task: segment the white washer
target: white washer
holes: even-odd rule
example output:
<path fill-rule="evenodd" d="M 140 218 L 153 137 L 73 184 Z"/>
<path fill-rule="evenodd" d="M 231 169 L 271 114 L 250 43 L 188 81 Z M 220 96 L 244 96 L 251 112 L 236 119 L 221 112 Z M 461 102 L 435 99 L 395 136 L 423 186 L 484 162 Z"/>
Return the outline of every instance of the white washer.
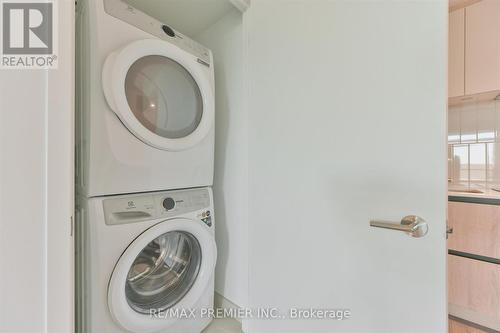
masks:
<path fill-rule="evenodd" d="M 187 37 L 119 0 L 78 0 L 77 12 L 77 187 L 80 194 L 90 197 L 126 193 L 208 186 L 213 184 L 214 146 L 214 71 L 211 51 Z"/>
<path fill-rule="evenodd" d="M 94 198 L 80 200 L 77 209 L 77 333 L 105 332 L 110 333 L 134 332 L 139 333 L 159 332 L 180 333 L 200 333 L 211 321 L 209 313 L 202 312 L 213 307 L 214 283 L 214 271 L 216 260 L 216 248 L 214 234 L 213 205 L 211 188 L 196 189 Z M 190 310 L 194 311 L 195 317 L 190 317 Z"/>

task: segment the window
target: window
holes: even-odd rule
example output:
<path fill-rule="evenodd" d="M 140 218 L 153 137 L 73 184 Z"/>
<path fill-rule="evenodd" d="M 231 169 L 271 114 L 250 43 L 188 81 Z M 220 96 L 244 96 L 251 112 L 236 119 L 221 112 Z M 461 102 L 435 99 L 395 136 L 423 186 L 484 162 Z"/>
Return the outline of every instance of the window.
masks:
<path fill-rule="evenodd" d="M 449 144 L 448 155 L 449 164 L 448 167 L 448 177 L 450 182 L 456 184 L 469 186 L 473 184 L 478 184 L 495 183 L 499 181 L 500 177 L 495 174 L 499 172 L 495 168 L 495 159 L 497 144 L 493 142 L 481 142 L 479 143 L 471 143 Z"/>

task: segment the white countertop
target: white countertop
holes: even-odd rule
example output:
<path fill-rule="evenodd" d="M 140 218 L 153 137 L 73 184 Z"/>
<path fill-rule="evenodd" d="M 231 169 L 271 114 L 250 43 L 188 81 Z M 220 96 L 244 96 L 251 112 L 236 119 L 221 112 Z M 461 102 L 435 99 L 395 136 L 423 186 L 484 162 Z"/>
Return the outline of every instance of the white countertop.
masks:
<path fill-rule="evenodd" d="M 458 197 L 474 198 L 493 199 L 500 199 L 500 192 L 491 189 L 492 184 L 487 186 L 483 185 L 473 185 L 469 187 L 465 186 L 449 184 L 449 188 L 448 195 Z M 473 193 L 466 191 L 469 190 L 478 190 L 483 193 Z M 497 185 L 496 188 L 500 188 Z M 453 191 L 450 190 L 453 189 Z"/>

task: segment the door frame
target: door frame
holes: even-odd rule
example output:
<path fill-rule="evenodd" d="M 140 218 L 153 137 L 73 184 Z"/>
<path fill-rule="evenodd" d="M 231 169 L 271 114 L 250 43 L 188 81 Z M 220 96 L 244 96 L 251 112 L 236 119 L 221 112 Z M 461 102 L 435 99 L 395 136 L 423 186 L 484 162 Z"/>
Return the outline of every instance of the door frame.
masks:
<path fill-rule="evenodd" d="M 74 156 L 75 88 L 75 2 L 71 0 L 61 0 L 55 8 L 59 11 L 53 15 L 58 19 L 58 68 L 47 70 L 47 83 L 46 130 L 46 167 L 45 171 L 46 193 L 46 304 L 46 332 L 74 332 L 74 299 L 75 295 L 74 250 Z"/>

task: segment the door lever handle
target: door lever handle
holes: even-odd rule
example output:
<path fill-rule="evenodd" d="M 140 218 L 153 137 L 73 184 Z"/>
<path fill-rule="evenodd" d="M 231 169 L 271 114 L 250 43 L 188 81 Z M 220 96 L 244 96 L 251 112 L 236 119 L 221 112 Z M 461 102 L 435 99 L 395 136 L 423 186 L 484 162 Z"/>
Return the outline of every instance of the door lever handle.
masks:
<path fill-rule="evenodd" d="M 410 236 L 418 238 L 422 237 L 426 235 L 428 231 L 428 226 L 425 220 L 418 216 L 413 215 L 409 215 L 402 218 L 401 222 L 397 223 L 385 221 L 381 221 L 375 220 L 370 221 L 370 226 L 375 227 L 396 230 L 405 232 L 409 234 Z"/>

